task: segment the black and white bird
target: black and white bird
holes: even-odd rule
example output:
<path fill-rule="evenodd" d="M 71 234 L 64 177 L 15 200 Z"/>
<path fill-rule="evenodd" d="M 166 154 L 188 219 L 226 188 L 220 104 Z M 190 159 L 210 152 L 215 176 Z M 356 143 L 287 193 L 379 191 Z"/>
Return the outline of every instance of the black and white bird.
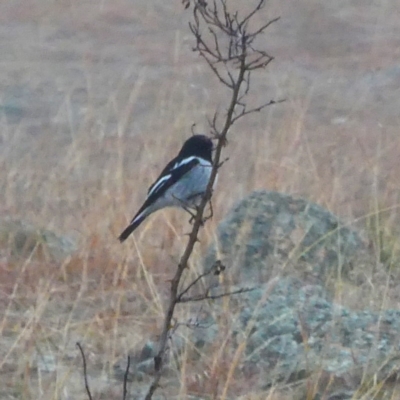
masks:
<path fill-rule="evenodd" d="M 120 242 L 125 241 L 134 230 L 151 214 L 156 211 L 166 207 L 180 207 L 186 209 L 193 208 L 199 205 L 207 187 L 211 175 L 212 167 L 212 149 L 213 147 L 211 139 L 203 135 L 194 135 L 187 140 L 183 145 L 178 155 L 168 163 L 157 179 L 149 188 L 145 202 L 134 217 L 128 227 L 123 231 L 119 237 Z"/>

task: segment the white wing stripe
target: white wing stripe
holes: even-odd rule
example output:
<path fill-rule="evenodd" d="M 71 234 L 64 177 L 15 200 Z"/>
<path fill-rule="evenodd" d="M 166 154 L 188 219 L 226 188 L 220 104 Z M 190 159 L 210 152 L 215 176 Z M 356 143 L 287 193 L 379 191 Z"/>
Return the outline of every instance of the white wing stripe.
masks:
<path fill-rule="evenodd" d="M 192 156 L 190 157 L 184 158 L 184 159 L 177 162 L 175 164 L 172 168 L 171 171 L 172 171 L 181 167 L 191 162 L 196 159 L 199 161 L 201 161 L 198 157 Z"/>
<path fill-rule="evenodd" d="M 201 166 L 212 166 L 212 164 L 207 161 L 206 161 L 201 158 L 195 156 L 191 156 L 177 162 L 175 164 L 170 170 L 170 173 L 164 176 L 157 181 L 152 188 L 147 197 L 151 196 L 153 194 L 162 187 L 162 185 L 172 177 L 171 173 L 187 164 L 191 163 L 193 160 L 197 160 Z"/>
<path fill-rule="evenodd" d="M 148 216 L 146 215 L 148 211 L 148 207 L 144 210 L 131 221 L 130 225 L 133 225 L 135 223 L 144 216 Z"/>
<path fill-rule="evenodd" d="M 169 175 L 166 175 L 157 181 L 155 184 L 152 188 L 150 192 L 149 192 L 147 197 L 151 196 L 155 191 L 159 189 L 159 187 L 161 187 L 165 181 L 167 181 L 171 178 L 171 174 L 167 174 Z"/>

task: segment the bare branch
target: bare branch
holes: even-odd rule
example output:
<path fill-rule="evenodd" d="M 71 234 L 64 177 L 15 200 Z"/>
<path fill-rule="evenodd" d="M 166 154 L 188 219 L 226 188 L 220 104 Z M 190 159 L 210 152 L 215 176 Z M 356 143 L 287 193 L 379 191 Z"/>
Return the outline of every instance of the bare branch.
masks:
<path fill-rule="evenodd" d="M 203 56 L 203 57 L 213 72 L 217 77 L 220 81 L 222 83 L 228 87 L 228 88 L 232 88 L 234 83 L 232 79 L 231 78 L 231 82 L 229 82 L 222 77 L 218 70 L 214 65 L 207 57 Z"/>
<path fill-rule="evenodd" d="M 282 103 L 286 101 L 287 100 L 283 99 L 281 100 L 277 100 L 279 101 L 272 100 L 257 107 L 252 108 L 248 110 L 244 110 L 232 119 L 232 123 L 234 123 L 241 118 L 249 114 L 259 112 L 263 110 L 265 108 L 271 105 L 276 105 L 274 104 Z"/>
<path fill-rule="evenodd" d="M 266 57 L 264 54 L 259 54 L 261 55 L 257 55 L 255 59 L 254 59 L 246 65 L 246 69 L 249 71 L 266 67 L 273 59 L 271 58 Z"/>
<path fill-rule="evenodd" d="M 195 245 L 198 240 L 199 231 L 205 221 L 203 217 L 206 205 L 210 202 L 213 192 L 214 183 L 219 169 L 222 165 L 222 149 L 227 143 L 227 136 L 230 129 L 237 120 L 249 114 L 260 111 L 270 105 L 278 103 L 272 100 L 255 108 L 246 109 L 246 100 L 251 88 L 251 75 L 254 71 L 266 68 L 273 58 L 268 55 L 265 51 L 255 48 L 255 39 L 267 29 L 277 18 L 266 23 L 252 32 L 247 31 L 252 19 L 265 5 L 265 0 L 257 0 L 257 3 L 249 13 L 241 18 L 238 12 L 229 12 L 227 0 L 183 0 L 185 5 L 191 2 L 194 6 L 192 22 L 188 23 L 195 40 L 194 51 L 200 55 L 220 82 L 230 90 L 230 97 L 225 115 L 221 116 L 216 112 L 209 122 L 211 134 L 217 141 L 214 154 L 211 174 L 206 191 L 199 206 L 197 207 L 187 245 L 181 257 L 176 271 L 171 281 L 171 286 L 157 354 L 155 358 L 155 374 L 147 393 L 145 399 L 150 400 L 159 385 L 165 361 L 168 340 L 174 331 L 173 326 L 175 308 L 177 304 L 182 303 L 216 299 L 247 292 L 255 288 L 245 288 L 218 294 L 210 294 L 208 290 L 200 295 L 188 296 L 190 289 L 197 285 L 202 278 L 213 272 L 213 268 L 197 276 L 188 286 L 179 292 L 182 275 L 187 266 Z"/>
<path fill-rule="evenodd" d="M 214 41 L 214 46 L 218 55 L 220 59 L 223 58 L 219 47 L 219 43 L 216 32 L 210 26 L 209 31 L 213 37 Z"/>
<path fill-rule="evenodd" d="M 82 347 L 80 343 L 78 341 L 76 344 L 80 351 L 82 357 L 83 365 L 83 373 L 84 377 L 85 387 L 89 400 L 93 400 L 90 389 L 88 381 L 87 372 L 86 358 Z"/>
<path fill-rule="evenodd" d="M 248 35 L 250 45 L 254 38 L 256 37 L 260 34 L 264 32 L 270 25 L 276 22 L 281 18 L 279 17 L 277 17 L 269 21 L 254 32 Z"/>
<path fill-rule="evenodd" d="M 240 24 L 240 26 L 241 28 L 245 28 L 249 20 L 260 10 L 265 6 L 265 0 L 260 0 L 256 7 L 245 17 L 243 19 Z"/>
<path fill-rule="evenodd" d="M 224 269 L 225 271 L 225 266 L 223 265 L 222 264 L 220 260 L 217 260 L 208 270 L 201 274 L 197 277 L 179 294 L 177 298 L 178 302 L 182 299 L 183 296 L 203 278 L 213 273 L 217 275 L 223 271 Z"/>
<path fill-rule="evenodd" d="M 123 400 L 126 400 L 127 396 L 127 385 L 129 372 L 130 364 L 130 357 L 128 354 L 127 361 L 127 365 L 124 376 L 123 387 Z"/>
<path fill-rule="evenodd" d="M 252 291 L 253 291 L 257 288 L 242 288 L 237 290 L 229 292 L 226 292 L 214 295 L 205 294 L 197 296 L 185 297 L 181 298 L 179 302 L 181 303 L 194 302 L 208 300 L 214 300 L 229 296 L 245 293 Z"/>
<path fill-rule="evenodd" d="M 203 40 L 201 35 L 198 29 L 198 26 L 189 23 L 189 27 L 196 39 L 196 46 L 193 50 L 199 52 L 202 57 L 205 57 L 205 54 L 212 57 L 216 61 L 220 61 L 220 57 L 215 53 L 211 49 L 206 42 L 206 41 Z"/>
<path fill-rule="evenodd" d="M 208 116 L 207 119 L 211 132 L 211 134 L 215 137 L 217 137 L 218 133 L 217 124 L 218 115 L 218 111 L 215 111 L 214 116 L 213 114 L 213 118 L 211 121 Z"/>

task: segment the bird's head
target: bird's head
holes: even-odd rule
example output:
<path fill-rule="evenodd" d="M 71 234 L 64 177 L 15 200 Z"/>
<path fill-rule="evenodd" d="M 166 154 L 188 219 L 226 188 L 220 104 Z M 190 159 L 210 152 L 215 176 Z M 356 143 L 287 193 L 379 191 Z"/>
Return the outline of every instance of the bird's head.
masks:
<path fill-rule="evenodd" d="M 189 157 L 193 156 L 200 157 L 208 161 L 212 162 L 212 152 L 213 146 L 212 142 L 210 138 L 204 135 L 194 135 L 187 139 L 183 145 L 181 150 L 178 156 L 185 157 Z"/>

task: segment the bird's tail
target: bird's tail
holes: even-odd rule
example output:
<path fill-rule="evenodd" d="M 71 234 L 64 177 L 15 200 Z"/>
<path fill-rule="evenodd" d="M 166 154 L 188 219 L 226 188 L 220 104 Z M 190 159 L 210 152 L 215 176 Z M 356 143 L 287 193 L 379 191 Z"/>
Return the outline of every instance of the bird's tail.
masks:
<path fill-rule="evenodd" d="M 118 238 L 121 243 L 125 241 L 138 226 L 143 222 L 146 217 L 147 216 L 142 216 L 138 218 L 135 218 L 127 228 L 122 232 Z"/>

